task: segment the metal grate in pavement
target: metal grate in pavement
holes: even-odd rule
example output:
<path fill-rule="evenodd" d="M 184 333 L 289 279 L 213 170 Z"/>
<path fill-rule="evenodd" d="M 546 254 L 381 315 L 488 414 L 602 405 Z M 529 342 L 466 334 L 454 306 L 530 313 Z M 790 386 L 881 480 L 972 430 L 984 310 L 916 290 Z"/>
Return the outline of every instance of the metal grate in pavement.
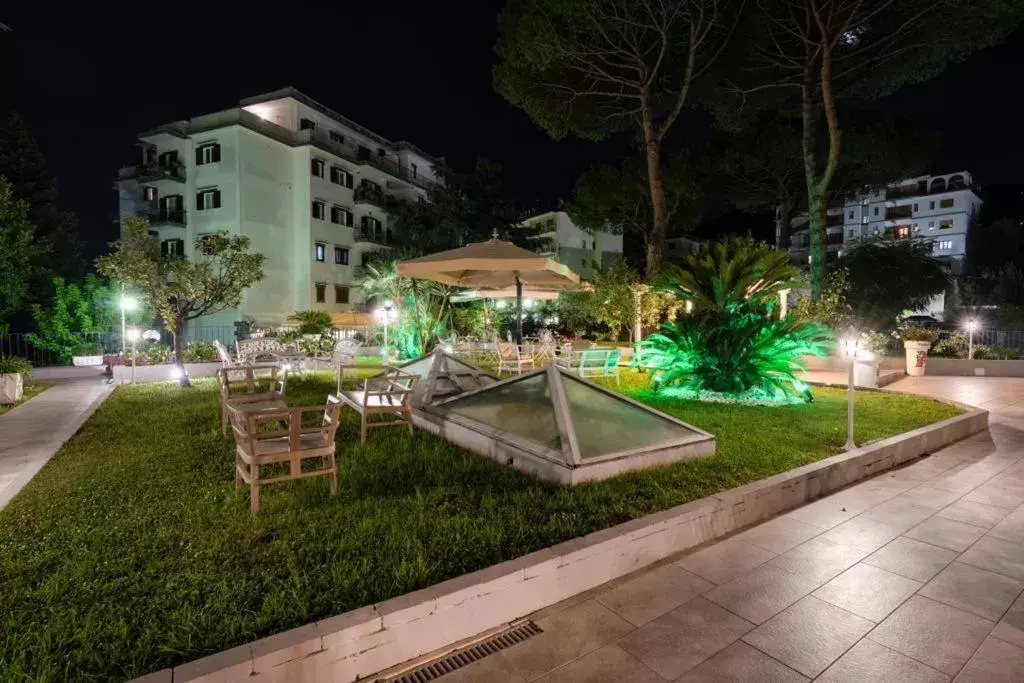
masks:
<path fill-rule="evenodd" d="M 509 629 L 488 639 L 463 650 L 454 652 L 440 659 L 428 663 L 392 678 L 387 679 L 387 683 L 427 683 L 447 674 L 532 637 L 543 632 L 536 624 L 531 621 Z"/>

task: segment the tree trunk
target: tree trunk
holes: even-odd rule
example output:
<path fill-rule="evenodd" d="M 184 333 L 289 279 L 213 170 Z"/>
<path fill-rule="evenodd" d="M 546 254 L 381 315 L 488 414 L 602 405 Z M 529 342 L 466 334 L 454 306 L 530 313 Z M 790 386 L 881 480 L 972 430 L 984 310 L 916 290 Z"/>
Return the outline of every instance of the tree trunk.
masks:
<path fill-rule="evenodd" d="M 793 201 L 785 200 L 776 205 L 775 220 L 775 238 L 776 248 L 780 250 L 788 248 L 789 244 L 789 231 L 793 210 Z"/>
<path fill-rule="evenodd" d="M 185 320 L 178 320 L 172 333 L 173 337 L 175 363 L 180 372 L 179 379 L 179 386 L 182 388 L 189 388 L 192 386 L 189 378 L 185 370 L 185 366 L 182 353 L 182 339 L 187 323 Z"/>
<path fill-rule="evenodd" d="M 813 84 L 809 68 L 805 73 L 802 91 L 801 115 L 802 121 L 802 137 L 801 141 L 808 203 L 808 226 L 810 242 L 811 297 L 815 302 L 820 298 L 823 288 L 825 275 L 826 241 L 825 233 L 827 209 L 824 193 L 820 188 L 817 166 L 817 112 L 813 99 Z"/>
<path fill-rule="evenodd" d="M 661 140 L 655 130 L 652 116 L 648 107 L 644 107 L 642 125 L 650 193 L 653 212 L 652 228 L 646 243 L 646 258 L 645 281 L 652 284 L 660 273 L 662 258 L 669 220 L 669 215 L 667 207 L 660 163 Z"/>

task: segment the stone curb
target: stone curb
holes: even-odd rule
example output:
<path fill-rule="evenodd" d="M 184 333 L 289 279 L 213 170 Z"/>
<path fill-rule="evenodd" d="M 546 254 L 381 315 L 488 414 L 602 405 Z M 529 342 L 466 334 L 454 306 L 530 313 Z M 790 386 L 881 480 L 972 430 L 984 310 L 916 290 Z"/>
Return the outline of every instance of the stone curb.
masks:
<path fill-rule="evenodd" d="M 398 597 L 300 627 L 141 678 L 145 683 L 312 681 L 356 681 L 504 625 L 551 605 L 633 572 L 679 552 L 733 532 L 927 454 L 987 428 L 989 411 L 969 408 L 967 413 L 749 484 L 608 528 Z"/>

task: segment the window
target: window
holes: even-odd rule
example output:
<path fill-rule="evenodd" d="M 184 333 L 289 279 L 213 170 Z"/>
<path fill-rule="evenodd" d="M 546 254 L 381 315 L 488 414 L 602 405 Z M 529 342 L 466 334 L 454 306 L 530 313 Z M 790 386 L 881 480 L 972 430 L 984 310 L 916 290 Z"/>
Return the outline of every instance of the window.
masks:
<path fill-rule="evenodd" d="M 953 219 L 946 219 L 939 222 L 939 230 L 952 229 L 953 227 Z"/>
<path fill-rule="evenodd" d="M 951 251 L 953 244 L 952 240 L 941 240 L 936 242 L 934 247 L 934 251 Z"/>
<path fill-rule="evenodd" d="M 318 262 L 325 262 L 325 258 L 326 246 L 324 243 L 318 242 L 315 245 L 315 260 Z"/>
<path fill-rule="evenodd" d="M 940 200 L 939 204 L 940 208 L 952 208 L 955 202 L 953 198 L 946 198 Z"/>
<path fill-rule="evenodd" d="M 417 164 L 413 163 L 414 164 L 410 164 L 412 177 L 415 179 L 418 175 L 418 169 Z"/>
<path fill-rule="evenodd" d="M 218 188 L 202 189 L 196 194 L 196 205 L 198 210 L 206 210 L 220 208 L 221 204 L 221 192 Z"/>
<path fill-rule="evenodd" d="M 929 205 L 930 210 L 934 210 L 935 208 L 935 203 L 934 201 L 930 201 L 930 207 Z"/>
<path fill-rule="evenodd" d="M 918 203 L 914 203 L 913 206 L 913 212 L 915 212 L 919 211 L 919 205 Z"/>
<path fill-rule="evenodd" d="M 315 290 L 316 294 L 315 298 L 317 303 L 325 303 L 326 297 L 326 284 L 322 283 L 315 283 Z"/>
<path fill-rule="evenodd" d="M 310 119 L 306 118 L 300 118 L 300 130 L 315 130 L 316 126 L 316 123 Z"/>
<path fill-rule="evenodd" d="M 321 200 L 313 200 L 312 203 L 311 213 L 313 218 L 322 220 L 325 218 L 326 206 L 325 202 Z"/>
<path fill-rule="evenodd" d="M 195 150 L 196 158 L 196 166 L 216 163 L 221 160 L 221 147 L 219 143 L 213 142 L 200 144 Z"/>
<path fill-rule="evenodd" d="M 847 238 L 854 238 L 856 235 L 856 230 L 848 230 Z"/>
<path fill-rule="evenodd" d="M 168 151 L 158 155 L 158 166 L 165 168 L 172 168 L 178 166 L 178 151 Z"/>
<path fill-rule="evenodd" d="M 349 250 L 346 248 L 335 246 L 334 249 L 334 256 L 335 264 L 342 265 L 348 265 L 349 261 Z"/>
<path fill-rule="evenodd" d="M 345 286 L 335 285 L 334 289 L 335 291 L 335 303 L 340 304 L 349 304 L 349 287 Z"/>
<path fill-rule="evenodd" d="M 854 219 L 854 211 L 852 210 L 850 211 L 849 212 L 849 218 L 850 220 Z"/>
<path fill-rule="evenodd" d="M 202 254 L 207 256 L 213 254 L 212 239 L 212 235 L 201 235 L 198 240 L 199 244 L 199 249 Z"/>
<path fill-rule="evenodd" d="M 332 206 L 331 209 L 330 219 L 332 223 L 350 227 L 353 225 L 353 216 L 352 212 L 344 208 L 336 206 Z"/>
<path fill-rule="evenodd" d="M 357 153 L 359 160 L 366 160 L 370 158 L 370 149 L 362 145 L 358 145 L 357 149 Z"/>
<path fill-rule="evenodd" d="M 323 178 L 325 171 L 325 162 L 321 159 L 315 158 L 311 160 L 311 174 L 316 177 Z"/>
<path fill-rule="evenodd" d="M 920 232 L 920 226 L 917 224 L 913 224 L 911 227 L 911 232 L 916 233 Z"/>
<path fill-rule="evenodd" d="M 897 228 L 896 235 L 901 238 L 909 237 L 910 231 L 909 226 L 901 226 Z"/>
<path fill-rule="evenodd" d="M 353 177 L 351 173 L 337 166 L 332 166 L 330 170 L 330 180 L 331 182 L 345 187 L 351 189 L 353 186 Z"/>
<path fill-rule="evenodd" d="M 878 216 L 879 214 L 879 207 L 875 206 L 873 210 L 873 214 L 874 216 Z"/>
<path fill-rule="evenodd" d="M 934 220 L 930 220 L 932 221 L 929 221 L 928 225 L 930 229 L 934 229 L 935 225 L 935 221 Z"/>
<path fill-rule="evenodd" d="M 163 255 L 182 258 L 184 257 L 184 240 L 180 239 L 168 239 L 161 242 L 161 252 Z"/>
<path fill-rule="evenodd" d="M 340 145 L 344 144 L 345 136 L 335 131 L 329 131 L 329 136 L 330 142 Z"/>
<path fill-rule="evenodd" d="M 155 187 L 147 186 L 143 188 L 143 199 L 147 201 L 155 201 L 158 195 Z"/>

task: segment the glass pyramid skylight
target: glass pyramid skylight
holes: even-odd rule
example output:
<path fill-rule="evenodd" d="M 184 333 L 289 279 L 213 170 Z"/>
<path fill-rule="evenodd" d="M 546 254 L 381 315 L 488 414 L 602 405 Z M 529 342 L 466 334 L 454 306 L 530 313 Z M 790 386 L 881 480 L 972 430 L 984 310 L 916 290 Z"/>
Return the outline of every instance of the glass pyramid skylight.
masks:
<path fill-rule="evenodd" d="M 417 406 L 438 401 L 468 391 L 473 391 L 497 382 L 497 378 L 482 369 L 460 360 L 444 352 L 441 347 L 437 347 L 433 352 L 398 366 L 404 372 L 420 377 L 413 399 L 413 405 Z"/>
<path fill-rule="evenodd" d="M 517 459 L 530 461 L 524 469 L 544 478 L 565 483 L 604 478 L 625 471 L 714 452 L 714 437 L 708 433 L 572 374 L 562 368 L 551 366 L 547 369 L 500 382 L 441 401 L 425 409 L 432 415 L 465 430 L 476 432 L 475 436 L 451 427 L 441 433 L 469 448 L 517 467 Z"/>

